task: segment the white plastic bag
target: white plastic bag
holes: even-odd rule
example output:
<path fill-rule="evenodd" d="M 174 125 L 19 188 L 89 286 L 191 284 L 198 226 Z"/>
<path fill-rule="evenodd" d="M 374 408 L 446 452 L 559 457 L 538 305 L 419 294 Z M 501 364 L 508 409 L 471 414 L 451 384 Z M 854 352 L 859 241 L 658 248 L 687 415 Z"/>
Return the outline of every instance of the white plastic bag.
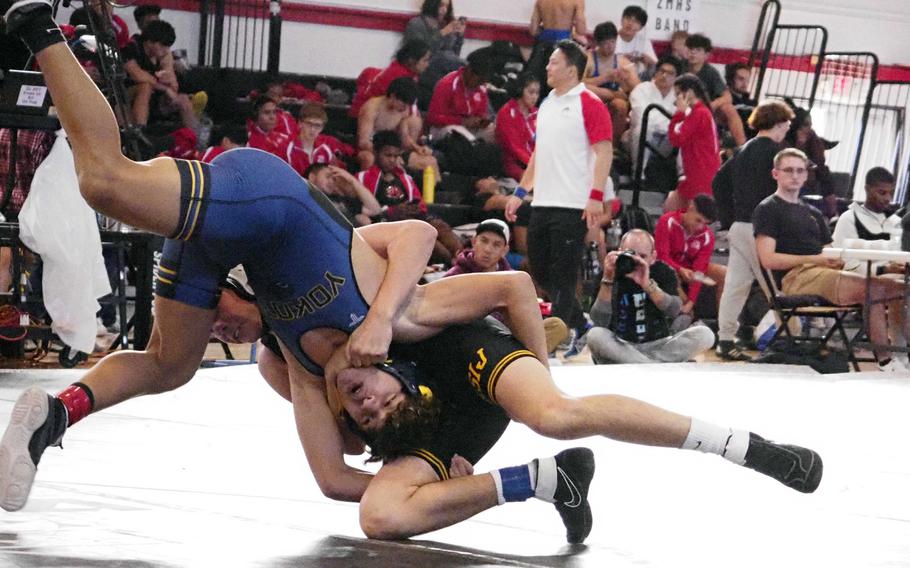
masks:
<path fill-rule="evenodd" d="M 62 128 L 50 153 L 36 171 L 29 194 L 19 214 L 20 238 L 24 245 L 41 256 L 43 263 L 43 292 L 45 307 L 53 320 L 52 329 L 65 344 L 75 350 L 91 353 L 94 348 L 96 332 L 96 314 L 100 307 L 97 300 L 111 291 L 101 252 L 101 242 L 95 214 L 80 194 L 73 155 Z"/>

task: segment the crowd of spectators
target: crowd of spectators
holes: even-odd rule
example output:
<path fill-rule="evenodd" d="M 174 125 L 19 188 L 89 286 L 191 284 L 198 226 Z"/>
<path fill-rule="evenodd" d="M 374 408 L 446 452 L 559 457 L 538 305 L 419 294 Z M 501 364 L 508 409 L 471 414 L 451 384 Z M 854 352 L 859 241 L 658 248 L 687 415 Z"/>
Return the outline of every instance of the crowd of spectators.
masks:
<path fill-rule="evenodd" d="M 739 332 L 743 307 L 758 282 L 766 291 L 763 272 L 772 269 L 786 290 L 805 279 L 792 276 L 818 260 L 818 249 L 831 239 L 825 231 L 797 235 L 780 224 L 789 216 L 813 227 L 824 218 L 779 193 L 800 179 L 798 191 L 821 194 L 825 220 L 839 213 L 824 154 L 833 144 L 814 133 L 809 112 L 779 101 L 755 101 L 749 92 L 753 69 L 743 62 L 728 64 L 723 75 L 710 60 L 713 44 L 705 34 L 676 31 L 659 57 L 645 31 L 649 14 L 639 6 L 626 6 L 617 22 L 598 22 L 589 39 L 584 0 L 535 0 L 529 30 L 536 41 L 522 72 L 505 82 L 508 96 L 497 100 L 487 87 L 494 78 L 506 76 L 490 47 L 462 54 L 470 19 L 450 0 L 424 0 L 385 68 L 369 67 L 360 72 L 347 114 L 356 121 L 355 131 L 333 128 L 321 96 L 298 85 L 271 79 L 249 95 L 250 113 L 242 123 L 206 125 L 204 93 L 185 92 L 173 49 L 178 37 L 157 6 L 145 4 L 133 10 L 138 32 L 130 38 L 126 23 L 101 1 L 76 11 L 71 22 L 78 31 L 92 16 L 106 20 L 125 65 L 130 120 L 143 129 L 161 121 L 173 126 L 171 156 L 210 161 L 229 149 L 245 146 L 261 149 L 286 161 L 356 226 L 402 219 L 423 219 L 439 232 L 432 262 L 443 264 L 447 275 L 473 271 L 527 269 L 534 276 L 542 297 L 573 332 L 572 354 L 587 342 L 596 362 L 687 361 L 716 344 L 720 359 L 746 360 L 751 337 Z M 655 228 L 626 223 L 621 240 L 605 238 L 619 205 L 613 190 L 623 165 L 641 159 L 646 183 L 668 195 Z M 894 183 L 887 170 L 869 172 L 866 204 L 853 204 L 840 220 L 833 240 L 882 238 L 896 222 L 887 216 Z M 485 218 L 472 238 L 462 237 L 427 205 L 436 194 L 457 192 Z M 875 339 L 900 343 L 904 336 L 896 308 L 876 310 Z M 718 227 L 728 230 L 728 265 L 713 260 Z M 852 295 L 854 279 L 839 274 L 832 286 Z M 594 278 L 594 290 L 578 295 L 578 275 Z M 801 153 L 779 154 L 786 147 L 802 150 L 810 160 L 800 167 Z M 897 267 L 881 265 L 881 277 L 887 282 Z M 0 288 L 10 284 L 0 255 Z M 17 192 L 7 211 L 14 216 L 23 191 Z M 879 352 L 884 368 L 900 363 Z M 596 266 L 582 274 L 585 254 Z M 631 270 L 617 272 L 617 261 L 631 263 Z M 804 263 L 789 258 L 795 254 L 813 257 Z M 0 130 L 0 151 L 9 142 Z M 645 111 L 657 104 L 665 113 Z"/>

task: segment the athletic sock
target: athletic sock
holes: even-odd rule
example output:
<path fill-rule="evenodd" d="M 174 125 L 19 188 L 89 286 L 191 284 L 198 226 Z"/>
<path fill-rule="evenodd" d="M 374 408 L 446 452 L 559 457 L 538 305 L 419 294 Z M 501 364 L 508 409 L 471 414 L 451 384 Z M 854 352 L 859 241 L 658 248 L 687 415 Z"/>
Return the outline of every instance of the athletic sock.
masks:
<path fill-rule="evenodd" d="M 509 502 L 523 501 L 535 496 L 535 490 L 538 484 L 538 459 L 527 464 L 499 469 L 490 472 L 496 486 L 498 503 L 500 505 Z"/>
<path fill-rule="evenodd" d="M 681 448 L 719 455 L 732 462 L 742 466 L 745 462 L 745 457 L 749 444 L 749 431 L 718 426 L 692 418 L 690 430 Z"/>
<path fill-rule="evenodd" d="M 65 42 L 64 36 L 52 17 L 50 5 L 37 5 L 27 14 L 21 15 L 22 21 L 16 23 L 15 34 L 19 36 L 33 54 L 37 54 L 44 49 L 57 43 Z"/>
<path fill-rule="evenodd" d="M 67 427 L 71 426 L 92 412 L 94 405 L 94 397 L 90 388 L 82 383 L 78 382 L 71 385 L 62 391 L 55 397 L 63 403 L 67 413 Z"/>

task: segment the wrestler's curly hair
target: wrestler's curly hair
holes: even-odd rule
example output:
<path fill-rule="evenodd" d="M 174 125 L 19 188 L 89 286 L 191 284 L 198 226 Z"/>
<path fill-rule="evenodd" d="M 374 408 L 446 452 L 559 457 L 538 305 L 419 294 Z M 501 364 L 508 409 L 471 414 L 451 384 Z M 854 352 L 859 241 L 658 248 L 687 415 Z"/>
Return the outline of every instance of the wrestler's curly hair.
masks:
<path fill-rule="evenodd" d="M 407 454 L 412 450 L 424 447 L 431 441 L 439 426 L 441 413 L 441 403 L 436 397 L 410 396 L 394 413 L 390 414 L 384 424 L 379 429 L 366 431 L 359 427 L 346 411 L 343 416 L 349 429 L 364 441 L 369 447 L 370 458 L 366 462 L 390 461 Z"/>

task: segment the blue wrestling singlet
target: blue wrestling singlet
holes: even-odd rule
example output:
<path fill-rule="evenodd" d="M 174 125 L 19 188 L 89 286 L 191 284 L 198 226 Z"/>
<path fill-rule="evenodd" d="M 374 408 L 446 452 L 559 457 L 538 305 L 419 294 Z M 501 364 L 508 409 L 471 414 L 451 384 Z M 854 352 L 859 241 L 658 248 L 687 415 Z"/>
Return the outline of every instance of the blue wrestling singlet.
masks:
<path fill-rule="evenodd" d="M 313 189 L 284 161 L 264 151 L 242 147 L 220 154 L 210 165 L 195 161 L 175 160 L 181 177 L 181 210 L 179 228 L 166 242 L 158 269 L 156 291 L 158 295 L 200 308 L 213 309 L 218 304 L 219 284 L 233 266 L 243 263 L 265 322 L 308 371 L 321 375 L 323 369 L 306 356 L 300 347 L 300 338 L 307 331 L 318 328 L 333 328 L 349 333 L 363 321 L 369 307 L 356 285 L 351 260 L 352 227 L 320 191 Z"/>
<path fill-rule="evenodd" d="M 536 38 L 536 42 L 549 43 L 556 43 L 562 40 L 571 39 L 571 30 L 547 28 L 542 28 Z"/>

